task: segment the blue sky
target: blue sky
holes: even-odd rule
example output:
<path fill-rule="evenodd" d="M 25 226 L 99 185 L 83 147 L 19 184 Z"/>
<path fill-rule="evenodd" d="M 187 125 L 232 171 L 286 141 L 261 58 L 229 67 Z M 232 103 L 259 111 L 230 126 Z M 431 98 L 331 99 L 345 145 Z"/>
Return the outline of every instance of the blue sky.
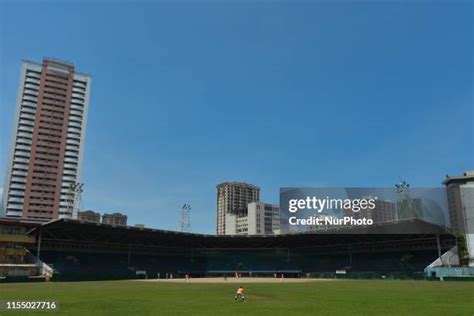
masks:
<path fill-rule="evenodd" d="M 470 1 L 430 2 L 426 1 L 334 2 L 235 1 L 220 3 L 214 1 L 142 2 L 84 2 L 2 1 L 0 5 L 0 179 L 4 179 L 21 59 L 40 61 L 45 55 L 73 62 L 79 71 L 90 73 L 93 77 L 83 170 L 83 206 L 103 212 L 122 211 L 129 215 L 130 222 L 165 229 L 176 229 L 181 204 L 188 203 L 193 207 L 191 218 L 193 232 L 215 232 L 216 184 L 223 181 L 244 181 L 260 185 L 262 200 L 277 203 L 280 186 L 393 186 L 400 176 L 414 186 L 439 186 L 446 174 L 459 174 L 474 167 L 473 90 L 473 7 Z"/>

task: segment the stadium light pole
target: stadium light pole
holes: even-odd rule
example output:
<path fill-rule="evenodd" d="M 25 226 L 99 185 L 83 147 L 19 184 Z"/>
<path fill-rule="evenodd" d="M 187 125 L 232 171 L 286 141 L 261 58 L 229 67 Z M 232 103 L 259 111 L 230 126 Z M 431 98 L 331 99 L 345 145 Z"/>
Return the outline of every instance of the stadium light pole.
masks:
<path fill-rule="evenodd" d="M 190 217 L 191 205 L 189 204 L 184 204 L 181 210 L 181 213 L 179 225 L 179 231 L 184 232 L 190 232 L 191 230 Z"/>

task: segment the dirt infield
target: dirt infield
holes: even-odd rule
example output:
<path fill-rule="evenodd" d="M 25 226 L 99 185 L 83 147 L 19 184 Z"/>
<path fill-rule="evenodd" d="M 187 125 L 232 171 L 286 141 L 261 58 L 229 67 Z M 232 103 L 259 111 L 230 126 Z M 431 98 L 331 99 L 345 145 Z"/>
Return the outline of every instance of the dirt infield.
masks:
<path fill-rule="evenodd" d="M 333 281 L 337 281 L 334 279 L 322 279 L 300 278 L 273 278 L 269 277 L 265 278 L 254 277 L 242 277 L 240 278 L 230 277 L 225 280 L 221 277 L 211 277 L 209 278 L 190 278 L 187 280 L 183 278 L 177 279 L 147 279 L 135 280 L 141 282 L 152 282 L 175 283 L 242 283 L 246 284 L 251 283 L 306 283 L 310 282 Z"/>

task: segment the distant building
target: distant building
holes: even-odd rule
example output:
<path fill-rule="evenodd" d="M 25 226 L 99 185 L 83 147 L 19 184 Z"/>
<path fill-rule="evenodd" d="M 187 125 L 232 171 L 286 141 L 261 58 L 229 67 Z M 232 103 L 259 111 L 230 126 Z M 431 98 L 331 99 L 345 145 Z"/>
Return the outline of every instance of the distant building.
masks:
<path fill-rule="evenodd" d="M 329 221 L 330 219 L 335 220 L 339 219 L 338 218 L 337 216 L 325 214 L 326 213 L 316 213 L 313 215 L 316 221 L 318 218 L 321 224 L 319 225 L 309 225 L 308 227 L 308 231 L 312 231 L 312 232 L 323 229 L 333 228 L 334 226 L 326 222 L 327 219 Z M 348 216 L 350 215 L 346 215 L 344 216 Z"/>
<path fill-rule="evenodd" d="M 36 219 L 45 221 L 65 217 L 75 217 L 74 207 L 78 197 L 75 187 L 80 184 L 86 125 L 91 83 L 91 76 L 77 72 L 74 65 L 46 58 L 42 63 L 23 61 L 21 69 L 10 150 L 7 160 L 7 167 L 3 192 L 3 201 L 2 214 L 8 217 Z"/>
<path fill-rule="evenodd" d="M 469 266 L 474 266 L 474 170 L 467 171 L 461 176 L 449 176 L 447 175 L 443 183 L 446 186 L 451 228 L 456 234 L 465 236 L 467 250 L 469 254 Z"/>
<path fill-rule="evenodd" d="M 382 223 L 393 222 L 397 220 L 396 215 L 396 204 L 390 201 L 380 200 L 375 200 L 375 209 L 374 207 L 373 217 L 374 223 Z"/>
<path fill-rule="evenodd" d="M 127 224 L 127 216 L 123 214 L 119 213 L 107 214 L 106 212 L 102 217 L 102 223 L 105 224 L 120 226 L 126 226 Z"/>
<path fill-rule="evenodd" d="M 100 223 L 101 216 L 100 213 L 92 211 L 93 210 L 88 210 L 86 211 L 79 211 L 78 214 L 78 220 L 86 222 L 99 223 Z"/>
<path fill-rule="evenodd" d="M 230 213 L 226 214 L 226 228 L 225 235 L 271 235 L 279 233 L 280 229 L 280 211 L 279 206 L 261 202 L 253 202 L 248 204 L 247 210 L 247 214 L 232 214 Z"/>
<path fill-rule="evenodd" d="M 237 182 L 226 182 L 217 185 L 217 224 L 216 231 L 217 235 L 222 235 L 226 234 L 226 214 L 233 214 L 242 217 L 247 215 L 247 208 L 249 203 L 258 202 L 260 195 L 260 188 L 252 184 Z"/>
<path fill-rule="evenodd" d="M 376 208 L 372 209 L 365 209 L 358 212 L 354 212 L 350 209 L 344 209 L 343 213 L 345 217 L 346 216 L 352 217 L 356 219 L 360 219 L 364 218 L 368 219 L 372 219 L 374 224 L 390 222 L 396 221 L 396 204 L 390 201 L 381 200 L 375 199 L 374 203 Z M 367 198 L 372 198 L 370 197 L 364 197 Z"/>
<path fill-rule="evenodd" d="M 409 197 L 411 198 L 406 198 L 402 200 L 397 201 L 396 205 L 397 211 L 397 220 L 414 219 L 424 219 L 425 217 L 423 210 L 423 200 L 420 198 L 415 198 Z"/>
<path fill-rule="evenodd" d="M 465 172 L 462 176 L 449 176 L 447 175 L 443 183 L 446 187 L 447 191 L 448 203 L 451 228 L 458 233 L 466 233 L 469 229 L 468 224 L 474 224 L 472 221 L 474 216 L 474 214 L 468 212 L 472 210 L 472 203 L 474 203 L 473 196 L 471 195 L 474 189 L 474 170 Z M 468 222 L 470 218 L 471 223 Z M 473 229 L 471 233 L 474 233 Z"/>

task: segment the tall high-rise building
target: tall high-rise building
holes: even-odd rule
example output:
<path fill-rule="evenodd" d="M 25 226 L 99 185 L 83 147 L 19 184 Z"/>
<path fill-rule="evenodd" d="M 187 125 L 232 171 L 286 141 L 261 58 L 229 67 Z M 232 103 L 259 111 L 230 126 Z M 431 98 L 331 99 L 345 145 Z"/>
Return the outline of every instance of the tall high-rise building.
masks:
<path fill-rule="evenodd" d="M 462 176 L 449 176 L 447 175 L 443 183 L 446 187 L 447 194 L 451 228 L 455 234 L 464 236 L 466 241 L 466 245 L 468 256 L 469 256 L 468 261 L 469 266 L 474 267 L 474 170 L 466 171 Z"/>
<path fill-rule="evenodd" d="M 3 213 L 8 217 L 18 217 L 45 220 L 74 216 L 73 211 L 77 193 L 76 187 L 81 181 L 81 171 L 91 80 L 89 75 L 76 72 L 73 65 L 55 60 L 45 59 L 42 64 L 26 61 L 22 63 L 10 152 L 8 159 L 3 196 Z"/>
<path fill-rule="evenodd" d="M 241 216 L 247 215 L 247 207 L 250 202 L 259 202 L 260 194 L 260 188 L 252 184 L 237 182 L 225 182 L 217 185 L 217 225 L 216 229 L 217 235 L 222 235 L 226 234 L 226 229 L 225 225 L 226 219 L 226 214 L 235 214 Z"/>
<path fill-rule="evenodd" d="M 449 176 L 447 175 L 443 183 L 446 187 L 447 193 L 450 222 L 451 229 L 456 233 L 463 234 L 469 231 L 469 224 L 473 225 L 471 230 L 474 234 L 474 211 L 472 208 L 474 204 L 474 196 L 472 195 L 474 192 L 474 170 L 465 172 L 464 175 L 458 176 Z"/>

